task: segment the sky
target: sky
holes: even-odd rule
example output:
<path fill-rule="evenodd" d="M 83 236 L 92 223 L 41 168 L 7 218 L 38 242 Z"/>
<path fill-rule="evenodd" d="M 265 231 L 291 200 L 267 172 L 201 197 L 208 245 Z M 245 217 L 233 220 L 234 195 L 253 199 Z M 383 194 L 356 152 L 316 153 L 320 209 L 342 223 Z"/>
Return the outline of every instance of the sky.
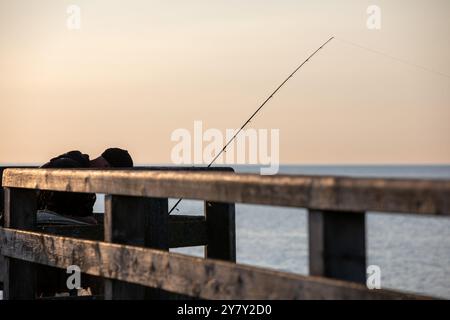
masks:
<path fill-rule="evenodd" d="M 175 144 L 170 135 L 180 127 L 193 131 L 194 121 L 202 121 L 204 128 L 237 129 L 296 66 L 332 35 L 337 37 L 308 62 L 264 108 L 250 124 L 250 128 L 279 130 L 279 161 L 288 164 L 450 164 L 450 2 L 446 0 L 297 1 L 289 0 L 184 0 L 160 1 L 138 0 L 70 0 L 0 0 L 0 163 L 42 163 L 54 156 L 70 150 L 78 149 L 94 157 L 111 145 L 128 149 L 137 164 L 171 163 L 171 152 Z M 373 4 L 381 9 L 380 29 L 369 29 L 366 21 L 373 16 L 366 11 Z M 71 4 L 80 7 L 80 28 L 73 30 L 66 25 L 73 15 L 66 10 Z"/>

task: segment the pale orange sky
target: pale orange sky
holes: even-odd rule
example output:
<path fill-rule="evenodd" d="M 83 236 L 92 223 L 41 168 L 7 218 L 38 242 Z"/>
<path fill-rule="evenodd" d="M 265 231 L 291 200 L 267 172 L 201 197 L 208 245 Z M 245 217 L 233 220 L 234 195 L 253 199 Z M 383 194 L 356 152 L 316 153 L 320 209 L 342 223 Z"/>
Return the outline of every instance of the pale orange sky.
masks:
<path fill-rule="evenodd" d="M 0 0 L 0 163 L 39 163 L 68 150 L 77 149 L 95 156 L 109 146 L 120 146 L 129 149 L 137 163 L 170 163 L 171 148 L 176 144 L 169 139 L 176 128 L 192 129 L 194 120 L 202 120 L 206 128 L 237 128 L 293 69 L 323 42 L 333 35 L 445 74 L 450 74 L 450 4 L 449 0 L 323 1 L 192 0 L 162 1 L 122 1 Z M 280 91 L 250 125 L 254 128 L 280 129 L 280 163 L 322 164 L 450 163 L 450 78 L 351 46 L 341 41 L 333 41 L 316 56 Z M 70 3 L 81 7 L 81 29 L 73 32 L 66 28 L 66 8 Z M 366 8 L 373 4 L 381 7 L 381 30 L 368 30 Z"/>

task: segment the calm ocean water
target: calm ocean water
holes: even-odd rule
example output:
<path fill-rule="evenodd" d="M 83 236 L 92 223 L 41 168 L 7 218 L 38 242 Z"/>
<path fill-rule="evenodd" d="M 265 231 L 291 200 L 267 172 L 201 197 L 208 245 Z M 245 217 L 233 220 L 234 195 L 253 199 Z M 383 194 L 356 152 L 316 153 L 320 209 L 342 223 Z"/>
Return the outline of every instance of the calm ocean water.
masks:
<path fill-rule="evenodd" d="M 387 214 L 371 212 L 367 218 L 367 231 L 368 265 L 378 265 L 381 269 L 381 287 L 432 295 L 450 299 L 450 218 L 426 218 L 415 215 Z M 298 209 L 237 204 L 236 209 L 237 247 L 237 262 L 246 264 L 260 266 L 302 274 L 308 274 L 308 236 L 306 210 Z M 444 166 L 282 166 L 279 171 L 284 174 L 331 175 L 370 177 L 416 177 L 421 178 L 450 179 L 450 165 Z M 185 200 L 180 205 L 178 214 L 199 214 L 203 209 L 202 202 Z M 202 257 L 203 247 L 173 249 L 172 251 Z M 256 166 L 239 166 L 235 168 L 237 172 L 260 172 Z M 95 208 L 98 213 L 103 211 L 103 197 L 99 196 Z M 169 207 L 176 201 L 171 200 Z"/>
<path fill-rule="evenodd" d="M 381 287 L 389 288 L 450 298 L 450 218 L 426 218 L 415 215 L 385 214 L 372 212 L 368 214 L 367 225 L 368 265 L 378 265 L 381 269 Z M 247 205 L 237 205 L 236 210 L 237 244 L 237 261 L 241 263 L 266 267 L 308 275 L 308 235 L 306 210 L 300 209 Z M 279 173 L 294 174 L 318 174 L 369 177 L 416 177 L 441 179 L 450 177 L 450 166 L 283 166 Z M 183 201 L 180 206 L 180 212 L 185 214 L 202 212 L 202 203 L 198 201 Z M 203 255 L 203 248 L 183 248 L 172 251 L 199 256 Z M 236 167 L 237 172 L 259 172 L 257 167 Z"/>

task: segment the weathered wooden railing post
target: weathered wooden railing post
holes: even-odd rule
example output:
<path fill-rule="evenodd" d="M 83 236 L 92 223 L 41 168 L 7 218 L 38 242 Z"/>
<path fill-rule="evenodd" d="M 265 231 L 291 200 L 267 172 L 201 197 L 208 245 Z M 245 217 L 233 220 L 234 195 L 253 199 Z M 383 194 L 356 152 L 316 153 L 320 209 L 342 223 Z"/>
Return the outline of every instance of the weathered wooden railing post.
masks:
<path fill-rule="evenodd" d="M 5 188 L 5 227 L 23 230 L 31 230 L 35 227 L 36 221 L 37 195 L 35 190 L 12 188 Z M 5 299 L 36 299 L 36 270 L 34 264 L 21 260 L 5 257 L 5 264 L 4 295 Z"/>
<path fill-rule="evenodd" d="M 225 203 L 211 202 L 205 201 L 205 214 L 207 229 L 207 236 L 208 240 L 205 249 L 205 257 L 209 258 L 229 261 L 236 262 L 236 252 L 235 203 Z"/>
<path fill-rule="evenodd" d="M 361 283 L 366 283 L 366 256 L 365 213 L 331 211 L 309 210 L 309 266 L 311 275 L 328 277 Z"/>
<path fill-rule="evenodd" d="M 149 247 L 156 249 L 169 250 L 168 224 L 168 198 L 152 198 L 110 195 L 105 195 L 105 241 L 109 242 Z M 116 280 L 105 280 L 105 299 L 135 299 L 156 298 L 160 297 L 160 290 L 145 287 Z M 122 265 L 130 265 L 124 261 Z"/>

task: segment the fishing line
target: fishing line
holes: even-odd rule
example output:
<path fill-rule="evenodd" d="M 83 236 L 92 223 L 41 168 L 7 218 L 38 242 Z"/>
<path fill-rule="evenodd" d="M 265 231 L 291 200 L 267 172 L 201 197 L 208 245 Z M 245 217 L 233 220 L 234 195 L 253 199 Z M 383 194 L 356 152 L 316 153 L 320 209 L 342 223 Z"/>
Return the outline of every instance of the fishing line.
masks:
<path fill-rule="evenodd" d="M 361 45 L 351 41 L 346 40 L 341 38 L 335 37 L 335 39 L 344 43 L 351 46 L 374 53 L 382 56 L 387 57 L 398 62 L 420 69 L 427 72 L 431 73 L 448 78 L 450 78 L 450 75 L 443 73 L 439 71 L 433 70 L 424 66 L 410 62 L 406 60 L 399 58 L 383 52 Z"/>
<path fill-rule="evenodd" d="M 221 150 L 213 159 L 208 165 L 207 168 L 211 167 L 212 164 L 219 158 L 222 153 L 226 151 L 226 149 L 235 139 L 239 134 L 247 125 L 267 103 L 271 99 L 295 74 L 295 73 L 319 51 L 335 37 L 331 37 L 318 48 L 291 73 L 266 99 L 256 110 L 243 124 L 240 128 Z M 175 210 L 178 205 L 182 200 L 181 197 L 170 210 L 169 213 L 170 214 Z"/>

